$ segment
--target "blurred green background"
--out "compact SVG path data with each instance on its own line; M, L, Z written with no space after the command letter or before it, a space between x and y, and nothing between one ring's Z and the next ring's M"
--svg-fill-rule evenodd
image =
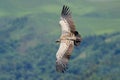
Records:
M120 0L0 0L0 80L120 80ZM59 38L60 34L60 29L59 24L61 9L64 4L69 6L72 12L72 16L74 21L76 25L77 30L81 33L83 39L81 44L79 47L75 47L69 63L69 69L63 74L56 72L55 67L56 53L59 47L60 46L54 42Z

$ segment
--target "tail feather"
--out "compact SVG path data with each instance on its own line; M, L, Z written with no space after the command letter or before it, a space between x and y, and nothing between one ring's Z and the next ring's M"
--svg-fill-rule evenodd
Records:
M68 67L68 61L67 61L64 59L59 59L61 60L56 60L56 71L64 73L67 69Z

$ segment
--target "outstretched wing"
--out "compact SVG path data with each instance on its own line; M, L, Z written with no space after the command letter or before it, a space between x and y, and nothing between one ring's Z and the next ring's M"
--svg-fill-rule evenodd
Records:
M64 5L62 9L61 16L60 24L61 24L62 29L62 33L69 32L73 33L75 35L76 39L74 42L75 46L79 46L81 42L81 36L78 31L77 32L74 24L74 23L72 19L71 13L69 7L68 7Z
M62 9L61 16L60 24L62 29L62 34L60 38L60 43L61 41L60 46L57 53L56 54L56 60L57 58L56 63L56 70L59 72L64 72L67 68L68 62L70 58L70 56L74 47L74 45L79 45L79 37L80 37L78 32L76 31L74 23L72 19L71 14L69 7L68 7L64 5ZM77 38L77 42L76 40Z
M56 63L56 71L61 72L63 72L67 69L68 61L70 58L70 56L72 52L74 46L74 42L69 40L62 40L60 44L60 46L57 53L56 54L56 60L57 58Z
M69 7L64 5L62 9L61 16L61 20L66 21L68 24L68 28L69 26L70 31L74 33L76 31L74 23L72 19L71 13Z

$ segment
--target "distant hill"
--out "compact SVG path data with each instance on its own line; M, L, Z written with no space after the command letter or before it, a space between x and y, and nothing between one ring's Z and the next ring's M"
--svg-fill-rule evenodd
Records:
M31 26L31 24L34 24L33 28L36 28L40 33L43 29L44 30L48 31L49 34L57 34L58 30L58 25L61 9L63 5L63 4L68 5L71 9L73 18L77 28L81 34L85 36L89 34L93 35L98 34L110 33L118 31L120 31L120 26L119 28L120 22L120 1L116 0L80 0L74 0L76 1L70 0L54 0L50 1L40 0L22 0L18 1L12 0L1 0L0 3L0 18L2 18L6 17L11 19L12 18L20 18L26 16L31 20L31 23L28 23L27 26Z

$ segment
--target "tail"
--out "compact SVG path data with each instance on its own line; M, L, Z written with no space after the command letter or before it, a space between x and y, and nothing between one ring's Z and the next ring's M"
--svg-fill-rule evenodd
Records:
M75 39L74 44L76 46L79 46L81 42L81 35L77 32L79 31L75 31L74 33L76 37L76 41Z
M68 68L68 61L64 59L59 59L61 60L56 60L56 71L59 72L64 73Z

